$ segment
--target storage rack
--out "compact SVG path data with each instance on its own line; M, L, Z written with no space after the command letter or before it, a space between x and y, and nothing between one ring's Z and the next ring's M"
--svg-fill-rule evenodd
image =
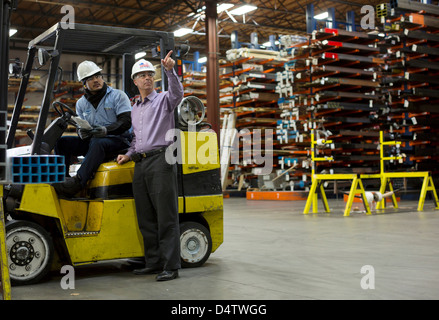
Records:
M190 71L185 72L183 78L184 96L196 96L206 105L207 102L206 99L207 94L206 89L206 73L199 71L194 71L190 70Z
M380 39L376 36L371 36L364 33L325 28L312 33L307 42L298 43L285 49L290 61L285 63L285 70L278 74L278 91L281 96L279 106L284 110L278 137L284 149L291 150L299 157L294 158L294 163L300 163L300 180L303 186L309 186L311 182L311 169L331 173L364 173L379 169L378 136L379 127L371 114L377 114L386 107L377 91L381 85L376 80L379 64L385 61L381 58L377 58L381 51L375 45ZM310 134L311 130L315 130L317 139L329 139L333 141L329 146L316 148L316 157L332 157L330 161L314 163L311 158L312 151ZM291 165L293 161L289 161L283 165Z
M405 167L412 167L419 170L432 172L433 176L437 176L437 162L439 158L438 140L439 106L439 96L437 92L439 84L436 77L439 73L439 29L438 6L413 1L401 0L379 5L380 10L379 14L383 25L383 31L387 31L386 41L383 45L389 55L386 61L389 71L383 79L385 93L388 97L390 109L389 116L394 124L389 130L399 134L399 139L403 142L402 149L407 155L405 162Z
M334 140L330 151L325 147L318 151L323 157L329 153L334 155L333 161L316 165L321 172L326 169L332 172L365 174L378 171L379 162L378 131L383 130L392 137L402 141L401 148L391 148L388 155L402 152L404 156L402 163L394 161L386 164L387 170L406 171L428 170L437 177L438 143L439 96L437 92L439 82L436 78L439 73L439 19L436 15L437 6L426 5L409 1L393 2L391 10L382 10L386 5L377 6L378 15L386 15L379 32L369 33L327 28L311 33L308 43L292 45L287 51L292 56L279 80L279 93L284 95L279 101L281 107L288 105L286 115L294 114L301 123L303 131L296 130L299 121L294 121L294 131L290 125L291 119L284 118L278 140L296 138L296 142L287 141L292 149L300 151L302 144L297 142L309 141L309 129L320 129L323 138ZM423 183L411 180L409 185L404 181L395 182L407 188L417 189ZM406 12L410 8L424 12ZM386 33L385 37L378 33Z
M238 149L240 161L239 165L230 166L228 175L231 185L235 184L240 190L244 183L244 179L257 181L258 165L251 161L252 156L248 154L248 150L264 153L266 139L270 139L269 135L265 135L267 128L275 131L281 112L277 105L279 96L276 92L277 71L281 69L286 59L282 58L278 51L243 48L227 50L227 59L220 64L220 79L222 83L220 90L220 101L221 115L224 120L232 112L236 117L234 126L237 131L237 137L243 137ZM262 142L255 143L255 138L253 134L255 129L260 129ZM274 145L273 155L263 155L267 157L276 157L283 151ZM263 150L255 150L260 148Z

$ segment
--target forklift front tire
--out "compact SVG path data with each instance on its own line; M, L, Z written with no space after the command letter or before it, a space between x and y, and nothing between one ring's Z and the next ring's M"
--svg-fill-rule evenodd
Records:
M26 285L36 283L40 281L47 275L51 268L54 252L54 247L51 237L47 231L39 225L35 223L27 221L14 220L6 223L6 243L8 250L8 260L10 277L12 285Z
M185 268L198 267L202 266L209 257L212 249L212 241L211 236L209 231L206 227L199 223L191 221L185 221L180 224L180 232L181 254L181 265Z

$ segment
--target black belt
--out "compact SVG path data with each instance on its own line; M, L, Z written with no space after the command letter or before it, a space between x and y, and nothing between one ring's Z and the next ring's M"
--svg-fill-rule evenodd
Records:
M166 151L167 147L163 147L158 149L157 149L143 153L135 153L131 155L131 159L135 162L138 162L145 158L151 157L152 156Z

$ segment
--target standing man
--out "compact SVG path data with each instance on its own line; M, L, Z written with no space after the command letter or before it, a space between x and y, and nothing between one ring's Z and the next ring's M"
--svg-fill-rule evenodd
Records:
M140 93L141 99L133 105L132 114L132 123L134 136L130 148L126 154L118 156L117 160L120 165L130 160L135 161L135 165L133 181L133 190L139 227L141 233L143 237L145 252L145 268L133 270L135 274L145 274L158 273L156 280L163 281L175 279L181 266L180 259L180 237L178 213L177 165L167 163L165 156L166 148L173 142L165 140L166 132L175 128L174 111L183 98L183 87L174 69L175 61L171 58L172 50L161 61L168 79L169 89L165 92L157 93L154 88L154 81L155 69L151 63L143 59L136 62L132 69L132 78Z
M55 148L56 154L65 156L67 179L62 183L52 184L58 194L70 197L77 193L86 186L87 182L92 178L100 165L108 155L120 153L124 149L129 148L131 140L131 104L128 97L123 91L107 86L103 79L100 68L93 61L83 61L78 67L77 71L78 79L83 82L85 94L76 102L76 112L80 118L88 121L93 129L77 129L78 137L64 136L58 142ZM80 155L85 156L76 176L72 178L69 174L69 167L71 163L71 158Z

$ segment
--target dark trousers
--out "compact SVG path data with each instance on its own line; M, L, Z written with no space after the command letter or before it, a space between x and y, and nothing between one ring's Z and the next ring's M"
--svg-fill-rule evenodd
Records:
M55 153L58 155L65 155L66 174L68 177L69 168L72 163L72 158L78 156L86 156L77 173L81 179L81 182L84 188L87 182L87 181L93 177L98 168L105 160L110 155L117 156L117 152L130 147L118 137L112 137L94 138L83 140L75 136L63 136L57 143L55 147Z
M133 191L139 228L144 240L146 267L163 268L163 270L175 270L181 268L180 257L180 237L178 211L177 166L166 163L165 153L163 152L138 161L135 165L133 180Z

